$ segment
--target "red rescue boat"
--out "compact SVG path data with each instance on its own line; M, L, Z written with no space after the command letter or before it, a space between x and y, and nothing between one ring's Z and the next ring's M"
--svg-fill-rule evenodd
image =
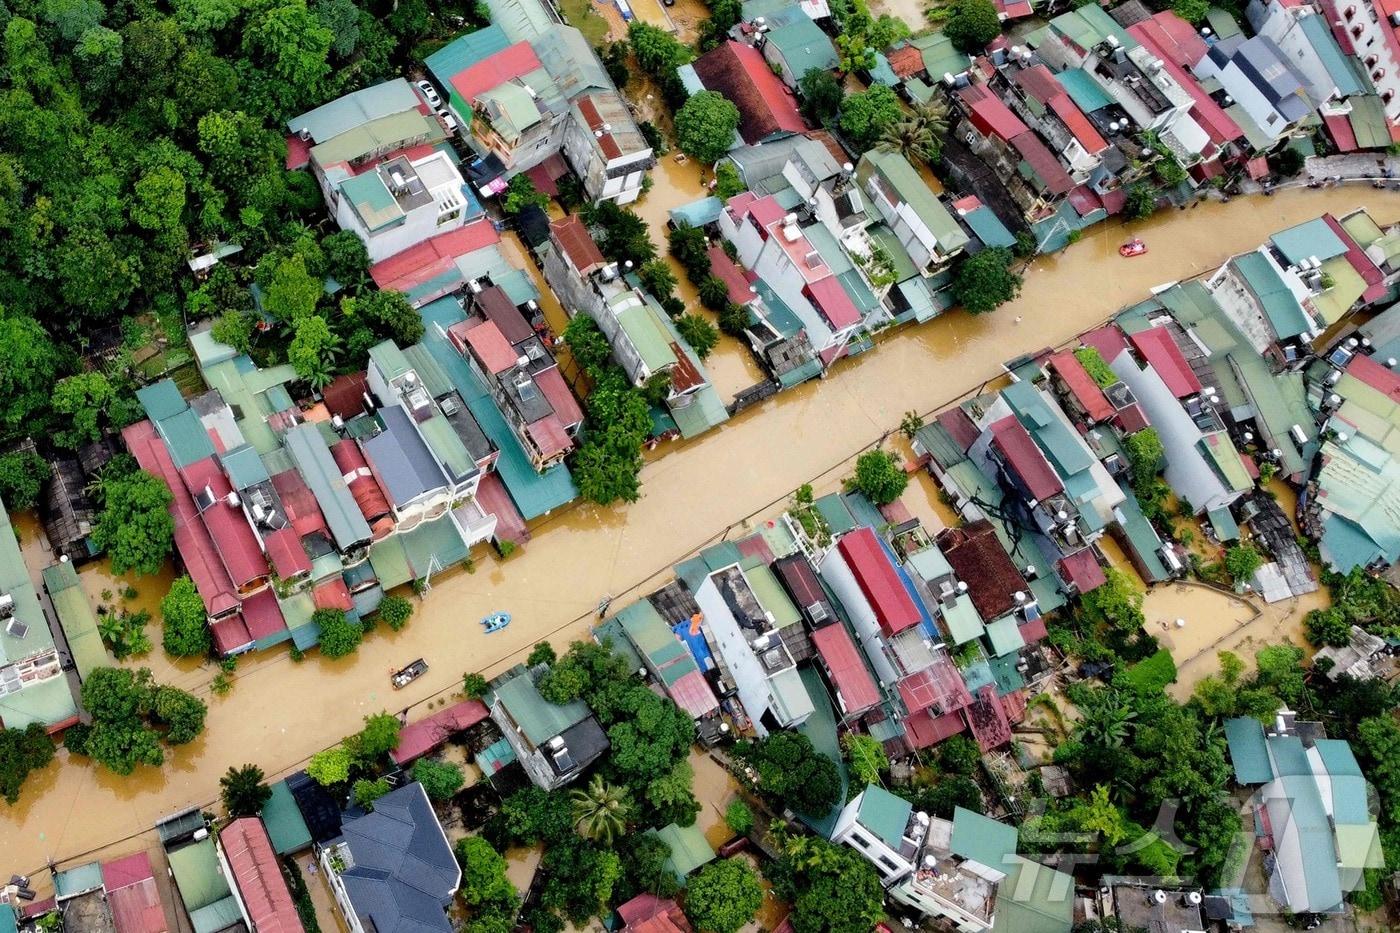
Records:
M1135 238L1118 247L1120 255L1126 258L1136 257L1147 253L1148 249L1145 243L1141 239Z

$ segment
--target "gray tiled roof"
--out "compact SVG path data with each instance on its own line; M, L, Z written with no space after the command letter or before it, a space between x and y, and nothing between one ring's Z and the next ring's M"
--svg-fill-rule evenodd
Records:
M402 505L425 493L444 486L445 478L427 446L401 407L387 406L378 413L386 428L383 432L363 442L364 451L375 468L375 473L385 484L390 498L396 506Z

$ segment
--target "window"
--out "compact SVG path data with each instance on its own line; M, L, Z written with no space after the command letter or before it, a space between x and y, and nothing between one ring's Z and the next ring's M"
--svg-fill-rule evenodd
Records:
M851 839L860 849L868 849L870 844L869 840L861 833L859 832L852 834Z
M460 208L448 212L439 216L437 219L437 225L440 226L453 221L461 215L461 211Z

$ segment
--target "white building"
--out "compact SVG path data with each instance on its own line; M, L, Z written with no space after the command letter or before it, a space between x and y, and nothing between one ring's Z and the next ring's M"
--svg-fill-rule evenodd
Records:
M1214 79L1254 126L1260 138L1276 141L1287 135L1305 118L1313 112L1313 105L1308 96L1304 81L1290 60L1273 40L1261 35L1242 41L1237 37L1216 43L1193 70L1200 80Z
M1400 118L1400 39L1400 11L1388 12L1390 5L1378 0L1334 0L1334 5L1340 14L1340 19L1349 34L1356 56L1361 62L1373 86L1383 102L1386 116L1393 126Z
M465 182L457 167L445 152L435 151L414 161L402 154L361 173L344 179L332 188L329 195L336 220L342 229L354 232L366 245L371 262L378 262L432 237L463 226L469 203L463 191Z

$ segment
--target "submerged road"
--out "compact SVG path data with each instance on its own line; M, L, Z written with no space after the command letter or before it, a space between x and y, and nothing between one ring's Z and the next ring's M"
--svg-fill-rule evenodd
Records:
M1063 342L1147 294L1150 287L1212 270L1230 254L1254 248L1272 232L1329 211L1339 215L1364 204L1380 220L1400 219L1400 195L1365 189L1304 190L1159 215L1128 230L1104 224L1060 256L1036 261L1018 301L980 319L958 312L886 337L875 352L841 363L828 378L780 395L692 443L668 449L645 467L641 501L608 509L582 505L542 520L527 547L506 562L480 559L475 573L456 572L438 580L404 632L375 631L354 657L332 662L316 654L293 664L284 650L243 660L230 695L211 697L206 733L191 745L172 750L164 767L117 778L61 751L55 763L31 777L17 806L0 806L0 871L31 872L50 859L63 863L126 843L171 811L216 800L219 778L229 766L256 762L270 778L297 768L307 757L357 729L366 714L415 706L414 717L458 687L463 671L497 672L543 637L562 644L583 634L601 595L632 599L638 586L667 572L672 563L753 515L772 508L814 476L839 477L847 460L897 426L904 411L935 411L999 374L1002 360ZM215 667L173 667L153 658L178 685L206 695ZM422 656L431 672L402 692L389 689L387 671ZM483 636L478 619L498 609L513 613L513 625L497 635ZM1144 237L1151 252L1140 259L1122 260L1116 248L1129 233Z

